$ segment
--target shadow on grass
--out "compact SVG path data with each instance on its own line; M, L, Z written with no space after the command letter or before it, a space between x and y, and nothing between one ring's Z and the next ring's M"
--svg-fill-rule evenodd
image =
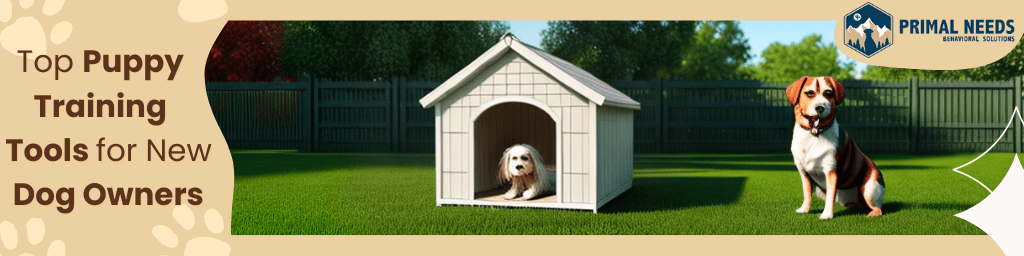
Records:
M936 167L932 166L918 165L887 165L877 164L877 168L883 172L883 175L886 170L894 170L923 171L927 171L932 170Z
M658 155L653 157L649 156L641 156L635 157L634 164L635 169L641 172L647 169L679 169L678 173L689 173L692 169L705 170L738 171L796 171L792 156L786 155L746 156L742 157L726 156L687 156L671 157ZM932 166L918 165L887 165L883 163L879 163L879 169L886 170L928 170ZM672 172L659 171L656 173L670 173Z
M773 161L792 162L792 154L745 154L701 153L681 153L679 154L636 154L635 157L636 161L658 160L663 159L679 160L700 161Z
M713 160L700 160L678 161L663 160L653 161L635 162L634 167L639 170L646 169L691 169L712 170L735 171L797 171L791 159L788 163L778 163L778 164L762 162L752 160L748 163L726 162L717 162ZM687 172L682 170L679 172Z
M957 212L957 213L965 211L977 204L957 203L952 203L946 202L948 203L923 203L914 207L935 210L940 210L944 211L948 210Z
M866 207L855 207L853 208L847 208L841 211L835 212L834 215L835 217L848 216L854 216L861 215L866 216L870 212L870 208ZM900 211L906 208L906 204L902 202L886 202L888 203L883 203L882 207L883 217L887 214L892 214ZM823 211L819 209L813 212L819 214Z
M962 212L974 206L973 204L947 202L935 203L915 203L893 202L883 203L882 209L883 211L883 216L895 213L905 209L924 209L946 211ZM835 213L835 217L844 216L848 216L867 215L870 211L870 209L866 207L857 207L853 208L848 208ZM819 209L812 212L819 214L823 211Z
M364 153L308 153L286 152L264 153L247 153L233 152L232 155L236 179L251 176L273 175L324 171L368 167L383 169L390 167L421 166L427 168L433 167L435 157L431 154L406 154Z
M746 177L635 177L632 188L602 207L601 212L614 213L645 212L682 209L692 207L731 204L736 202L740 196L746 181Z
M925 203L915 203L905 204L901 202L894 202L892 208L894 209L885 208L890 205L888 203L884 204L883 208L883 212L897 210L905 208L910 209L923 209L943 211L954 211L958 213L965 211L970 208L974 206L974 204L961 203L949 202Z

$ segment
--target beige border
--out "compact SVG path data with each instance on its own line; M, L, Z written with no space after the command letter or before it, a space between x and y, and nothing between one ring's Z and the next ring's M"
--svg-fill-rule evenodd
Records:
M742 255L826 253L830 254L983 255L1002 254L989 236L543 236L537 237L463 236L230 236L230 224L218 235L205 229L204 213L215 208L229 224L234 178L231 159L207 102L203 82L203 68L210 46L227 20L402 20L465 19L506 20L575 19L638 19L837 20L865 1L826 2L816 1L570 1L530 0L493 2L472 0L421 1L403 0L324 2L302 0L282 1L253 1L185 0L190 4L215 6L189 15L188 20L213 18L202 23L186 23L179 12L180 1L66 1L59 13L48 17L41 12L47 0L37 0L28 10L20 7L21 0L0 0L0 4L12 3L12 19L0 24L4 28L20 17L32 16L38 19L47 37L53 25L65 20L74 25L70 38L58 46L46 40L48 54L68 54L76 59L74 70L54 82L52 73L22 73L20 56L0 52L3 92L0 97L0 120L4 120L0 133L3 137L50 143L66 137L92 146L100 136L111 142L144 144L146 139L166 139L171 142L212 144L214 148L210 162L191 163L133 162L37 163L0 161L0 221L11 221L18 230L21 242L15 250L0 249L0 254L15 255L25 252L44 256L51 241L63 240L69 254L114 254L181 255L190 237L213 237L229 244L234 255L307 254L524 254L524 250L549 254L738 254ZM195 228L185 230L171 217L171 206L88 206L79 197L74 214L58 214L53 205L12 206L10 186L14 181L52 187L73 186L81 190L89 183L129 187L201 187L204 191L204 205L191 208L196 217ZM852 58L869 63L892 66L941 69L973 67L994 61L1010 50L1012 44L936 44L931 37L896 35L895 45L871 59ZM82 98L88 91L106 99L122 91L130 98L168 100L168 121L160 127L149 126L143 119L95 119L39 118L31 95L51 94L56 98ZM87 49L109 54L185 54L184 62L175 81L161 81L167 72L154 74L155 81L142 81L138 72L129 83L121 80L122 73L82 73L82 51ZM925 3L871 1L898 18L956 19L986 17L1020 20L1023 2L977 1L936 1ZM46 233L41 245L31 245L26 238L25 222L31 218L45 219ZM181 239L176 248L165 248L153 238L152 229L157 224L169 226ZM1014 36L1020 40L1024 24L1020 24ZM532 242L507 244L509 239ZM135 156L144 157L144 149Z

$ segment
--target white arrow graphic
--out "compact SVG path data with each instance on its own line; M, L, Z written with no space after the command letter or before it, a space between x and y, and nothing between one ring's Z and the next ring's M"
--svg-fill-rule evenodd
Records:
M1020 247L1024 239L1024 219L1020 217L1021 210L1024 210L1021 200L1024 193L1024 177L1021 176L1024 171L1016 154L1010 168L1005 177L995 191L991 190L987 186L968 174L959 171L959 169L969 165L979 159L991 150L1003 137L1013 122L1014 115L1024 124L1018 109L1015 108L1006 127L998 139L983 153L973 160L953 170L970 178L988 190L991 194L973 207L955 216L968 221L982 229L997 243L1006 255L1024 255L1024 247Z

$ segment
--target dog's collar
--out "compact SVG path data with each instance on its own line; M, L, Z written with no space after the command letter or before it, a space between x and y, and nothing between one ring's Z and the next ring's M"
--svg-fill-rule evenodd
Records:
M835 120L831 120L831 121L827 123L823 126L817 127L811 127L810 131L812 135L817 136L821 134L823 132L829 129L835 122Z
M830 128L831 124L828 124L824 127L815 127L811 128L811 134L815 136L817 136L822 132Z

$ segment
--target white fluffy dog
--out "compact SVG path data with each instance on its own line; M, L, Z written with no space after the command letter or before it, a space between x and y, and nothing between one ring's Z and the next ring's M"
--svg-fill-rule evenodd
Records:
M541 156L532 146L524 144L517 144L505 150L500 165L499 175L502 182L511 182L511 189L504 194L504 198L510 200L515 198L521 194L523 200L527 200L532 199L540 195L553 191L555 186L556 175L547 171Z

